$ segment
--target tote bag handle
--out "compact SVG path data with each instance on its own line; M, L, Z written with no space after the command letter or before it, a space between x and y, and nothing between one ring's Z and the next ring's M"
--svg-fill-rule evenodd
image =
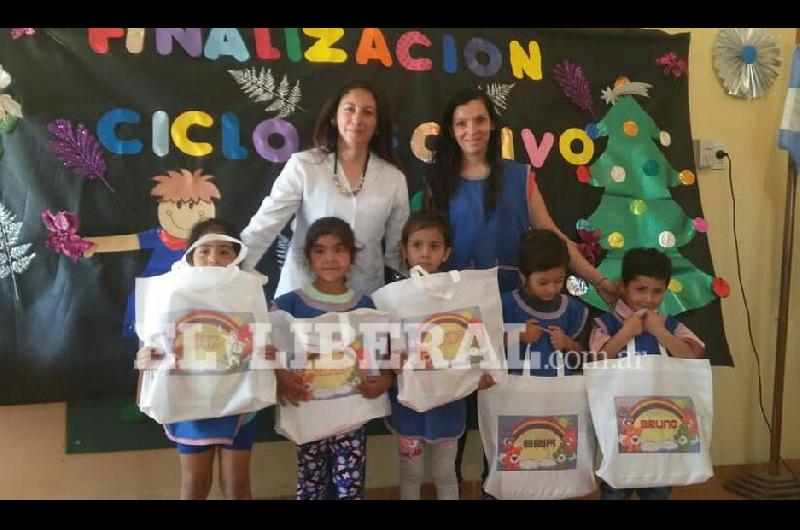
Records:
M421 277L432 275L422 267L418 265L410 268L410 277L415 287L420 290L434 297L446 300L451 300L455 294L454 285L461 281L461 274L456 270L449 271L449 277L451 281L450 285L442 290L436 289L430 286L425 285Z

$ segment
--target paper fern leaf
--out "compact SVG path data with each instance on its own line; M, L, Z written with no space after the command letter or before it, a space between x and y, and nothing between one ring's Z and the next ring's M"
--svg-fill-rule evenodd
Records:
M22 222L16 222L13 212L0 203L0 279L10 276L12 281L16 300L19 300L19 293L16 276L26 271L36 254L27 254L31 247L31 243L18 244L20 231L22 227Z
M286 118L296 110L300 110L307 113L308 111L299 105L302 95L300 87L300 80L296 81L294 87L290 89L290 84L285 74L276 89L275 80L270 69L264 70L263 66L257 74L256 67L238 70L227 70L240 86L240 88L249 98L258 103L270 103L265 108L265 112L277 112L276 118Z
M512 89L515 85L515 83L508 84L492 83L483 88L479 86L478 88L484 91L494 104L499 116L507 109L508 103L508 98Z
M566 60L562 63L555 65L553 72L555 81L567 98L581 109L590 113L596 121L597 117L594 111L589 83L581 67Z

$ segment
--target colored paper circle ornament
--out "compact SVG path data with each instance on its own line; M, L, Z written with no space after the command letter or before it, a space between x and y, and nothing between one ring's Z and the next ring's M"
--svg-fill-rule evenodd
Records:
M614 232L608 236L608 241L609 245L613 248L622 248L624 245L624 235L619 232Z
M637 135L639 130L637 123L634 121L626 121L623 125L623 132L627 135L632 137Z
M688 186L694 184L696 180L695 175L691 170L684 170L679 173L679 179L682 184Z
M577 167L575 171L577 180L583 183L588 183L590 179L591 175L590 169L586 165L582 165Z
M705 233L708 228L708 223L704 218L700 217L696 217L692 222L694 227L697 232L701 233Z
M670 280L668 287L669 291L670 291L677 294L678 293L682 292L683 288L683 284L678 280L674 278Z
M656 161L651 159L646 162L643 166L643 170L646 175L650 176L654 176L658 175L659 171L659 165Z
M616 88L623 85L630 83L630 79L624 76L620 76L615 80L614 87Z
M637 199L630 202L630 211L635 215L641 215L645 213L647 208L644 201L640 199Z
M596 123L590 123L586 125L585 130L586 134L592 139L596 139L600 137L600 130Z
M626 173L624 168L620 166L614 166L611 170L610 175L612 180L617 183L623 183L626 177Z
M674 234L670 231L663 231L659 236L659 242L660 246L666 248L670 248L674 247L676 243L676 239Z
M587 220L582 218L577 220L576 225L576 229L579 230L587 230L591 227L590 226Z
M659 140L661 145L665 147L668 147L671 143L671 137L669 133L665 131L661 131L659 135Z
M725 298L729 296L730 292L730 287L726 280L720 277L716 277L712 282L711 286L713 291L717 296L721 298Z

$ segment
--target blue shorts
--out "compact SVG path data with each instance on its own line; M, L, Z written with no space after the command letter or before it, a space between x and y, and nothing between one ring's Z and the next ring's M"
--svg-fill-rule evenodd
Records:
M232 443L228 445L216 444L199 446L176 443L179 454L195 454L208 451L218 447L222 449L233 450L251 450L255 439L255 417L253 419L240 427L238 433L234 438Z

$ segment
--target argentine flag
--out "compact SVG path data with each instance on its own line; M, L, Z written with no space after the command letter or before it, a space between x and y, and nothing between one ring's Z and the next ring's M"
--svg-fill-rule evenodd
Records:
M800 161L800 46L796 46L793 54L790 78L788 92L785 102L783 115L779 137L779 147L788 150L795 164L796 170Z

